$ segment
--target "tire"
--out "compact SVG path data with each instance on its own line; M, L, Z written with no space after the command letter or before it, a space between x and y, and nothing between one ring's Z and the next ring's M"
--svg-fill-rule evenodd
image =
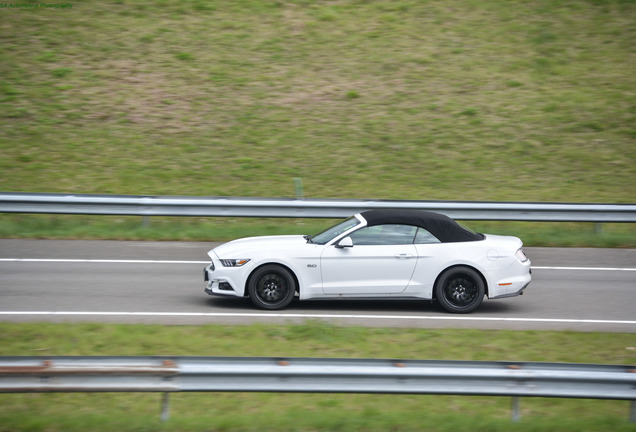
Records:
M435 294L438 301L445 310L452 313L468 313L473 311L482 303L485 293L485 284L478 272L471 268L463 266L459 266L445 270L438 279L435 286Z
M293 299L296 291L296 282L291 272L281 266L272 264L263 266L254 271L249 280L248 285L248 295L253 304L262 309L273 310L277 310L282 309L289 305Z

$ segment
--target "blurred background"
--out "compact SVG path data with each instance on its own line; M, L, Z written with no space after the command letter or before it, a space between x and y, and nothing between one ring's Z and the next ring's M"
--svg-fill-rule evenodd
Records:
M67 2L68 8L4 7L0 13L0 191L161 195L294 197L301 178L304 197L316 198L593 202L634 202L636 171L636 4L631 1L413 1L218 1L153 1L122 0ZM0 234L15 232L15 216L2 215ZM64 217L45 218L31 225L63 223Z

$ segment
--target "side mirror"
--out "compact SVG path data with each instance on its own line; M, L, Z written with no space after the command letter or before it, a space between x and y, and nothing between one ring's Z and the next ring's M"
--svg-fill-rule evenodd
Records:
M353 247L353 243L352 239L348 236L339 241L335 246L337 248L346 248Z

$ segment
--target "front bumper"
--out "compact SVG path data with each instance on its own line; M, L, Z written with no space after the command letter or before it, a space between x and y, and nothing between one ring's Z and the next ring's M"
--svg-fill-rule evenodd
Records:
M209 271L209 267L205 267L203 270L204 276L204 282L206 282L206 285L204 289L205 292L210 295L214 295L214 293L212 289L212 283L210 279L208 271Z
M216 272L215 269L214 263L212 263L203 269L204 274L203 278L206 283L204 290L207 294L211 295L234 296L241 296L242 294L238 293L234 288L234 284L229 279L222 276L221 272Z

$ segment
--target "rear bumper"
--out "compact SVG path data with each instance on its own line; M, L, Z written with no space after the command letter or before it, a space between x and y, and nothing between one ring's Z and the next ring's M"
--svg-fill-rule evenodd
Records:
M530 283L530 281L529 280L526 284L521 287L518 291L514 292L501 294L494 297L489 297L489 299L498 299L512 297L523 295L524 292Z
M528 264L524 264L525 269L524 273L518 276L510 277L506 277L496 281L489 289L489 299L498 299L518 296L523 294L525 290L531 282L531 272L530 263L528 260Z

